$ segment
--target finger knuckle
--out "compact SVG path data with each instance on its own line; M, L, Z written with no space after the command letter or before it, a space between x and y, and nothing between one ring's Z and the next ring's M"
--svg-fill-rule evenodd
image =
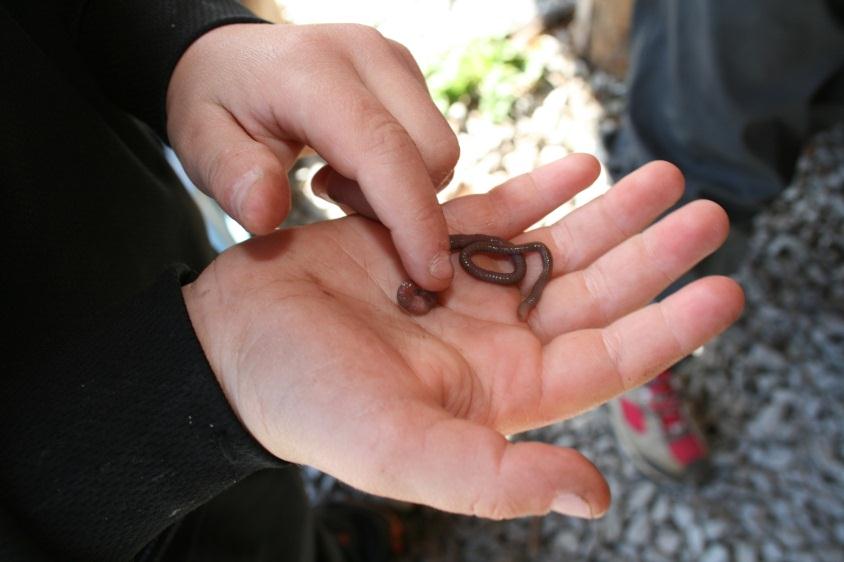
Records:
M364 114L364 123L368 123L368 150L369 156L377 165L405 158L418 151L412 139L402 125L382 111L371 109L367 112L370 118L368 120Z
M480 498L473 503L472 510L473 515L499 521L509 519L515 517L519 514L516 504L512 499L505 495L501 495L490 498Z
M385 41L385 38L381 32L374 27L368 25L356 23L345 24L349 38L353 41L358 42L362 41L368 43L380 43Z
M607 360L611 371L617 378L618 389L619 393L628 390L629 385L623 369L623 364L622 343L617 333L608 329L602 330L602 342Z
M512 209L499 191L495 190L489 193L489 196L483 199L483 208L481 214L482 218L482 222L488 231L510 231L512 228L513 220Z
M386 40L396 53L407 62L412 62L415 66L416 62L411 52L405 45L395 40L387 38Z
M617 297L614 293L611 278L600 264L593 264L592 266L583 271L581 279L587 296L590 302L594 303L600 316L601 322L605 324L609 324L613 316L612 311L605 303L614 303Z
M428 226L441 220L442 215L442 211L440 206L434 203L430 204L417 205L413 210L411 219L414 224L420 226L421 230L427 233L431 233L431 227Z
M444 124L443 129L437 134L437 138L433 139L433 145L437 147L431 163L432 173L434 180L438 183L445 179L454 169L459 159L460 153L460 147L457 139L450 127Z

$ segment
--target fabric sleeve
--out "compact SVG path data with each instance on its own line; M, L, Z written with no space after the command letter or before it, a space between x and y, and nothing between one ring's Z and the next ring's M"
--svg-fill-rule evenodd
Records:
M180 57L195 39L214 28L233 23L260 23L265 22L233 0L89 0L78 7L78 14L68 14L79 50L85 63L109 98L118 105L153 127L162 139L166 139L165 98L170 77Z
M194 276L185 267L171 269L149 288L106 315L89 323L53 354L31 361L37 365L23 388L15 388L15 399L6 405L0 439L5 456L16 460L0 465L4 500L37 543L60 554L60 559L120 560L129 558L178 519L238 481L259 469L283 466L281 461L272 456L245 431L226 401L193 330L182 298L181 285Z

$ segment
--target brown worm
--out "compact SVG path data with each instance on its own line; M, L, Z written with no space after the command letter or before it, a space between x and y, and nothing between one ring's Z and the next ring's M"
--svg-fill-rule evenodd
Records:
M460 264L466 272L477 279L491 283L502 285L513 285L522 281L526 272L525 252L537 251L542 259L542 269L530 292L520 303L517 312L520 320L525 321L529 313L537 303L545 286L550 278L553 262L550 251L544 244L537 242L515 245L496 237L479 234L450 236L450 251L460 251ZM413 315L424 315L437 305L437 294L423 289L409 280L401 283L397 291L397 302L402 309ZM477 253L509 256L514 268L512 272L499 272L486 269L475 264L472 258Z

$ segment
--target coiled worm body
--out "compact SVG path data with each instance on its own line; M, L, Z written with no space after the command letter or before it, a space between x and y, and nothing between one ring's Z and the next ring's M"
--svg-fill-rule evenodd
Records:
M463 235L450 235L450 248L452 252L460 252L459 261L464 270L474 278L498 285L514 285L522 281L526 273L525 253L534 251L539 253L542 261L542 269L536 281L528 294L520 303L517 312L519 319L525 321L529 313L537 303L543 290L550 278L553 265L551 253L545 245L539 242L514 245L505 240L493 236L478 234ZM423 315L430 311L437 303L436 293L423 289L411 281L404 281L397 290L397 302L402 309L413 315ZM510 272L501 272L485 269L474 263L473 256L478 253L509 256L514 269Z

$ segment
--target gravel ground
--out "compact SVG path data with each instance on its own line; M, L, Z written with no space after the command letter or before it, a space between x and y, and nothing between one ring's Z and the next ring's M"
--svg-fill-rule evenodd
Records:
M600 521L585 522L554 515L507 522L494 522L422 510L416 512L415 551L406 560L495 562L533 560L764 562L844 561L844 254L844 126L817 136L803 153L793 185L756 220L749 257L736 276L747 292L746 314L733 328L678 367L676 382L690 400L710 437L716 477L703 488L658 486L639 474L619 450L603 408L560 424L520 436L577 448L595 462L609 479L614 497L613 509ZM460 134L463 155L448 195L485 191L503 178L577 150L601 154L600 136L612 133L623 102L623 86L606 76L592 72L570 53L564 32L555 39L544 37L533 46L551 51L547 85L521 103L512 122L496 125L457 107L448 117ZM357 494L325 475L307 470L307 485L313 499L340 498ZM321 202L314 203L305 191L297 196L297 223L332 215ZM592 188L555 214L554 220L608 188L605 175ZM316 162L304 163L295 176L304 183Z

